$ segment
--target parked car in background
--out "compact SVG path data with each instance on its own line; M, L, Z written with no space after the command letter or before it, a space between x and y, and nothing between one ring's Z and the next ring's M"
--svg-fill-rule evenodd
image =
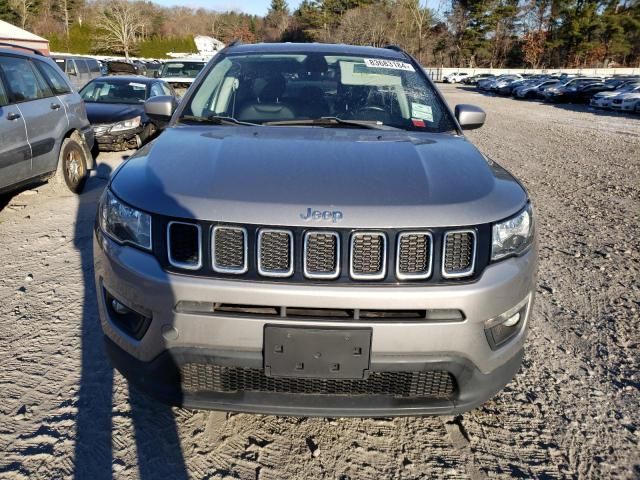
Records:
M533 80L526 78L517 78L503 81L496 84L496 93L503 96L509 96L513 94L513 90L521 86L528 85Z
M160 69L154 76L170 84L178 95L182 96L191 85L196 77L204 67L207 62L191 59L184 59L180 60L166 60Z
M134 67L136 71L136 74L144 76L147 76L147 63L141 60L131 60L131 63Z
M0 48L0 192L12 190L26 184L54 177L67 185L72 192L82 191L89 171L95 167L90 151L94 141L83 101L54 61L36 51L16 46L11 48Z
M611 91L605 91L597 93L591 98L590 103L591 106L597 108L610 108L612 100L617 96L624 93L633 92L636 88L640 86L640 81L628 81L620 85L615 89Z
M578 85L574 91L567 92L567 101L574 103L590 103L591 98L598 93L611 91L615 89L614 84L608 84L604 82L596 82Z
M446 83L456 83L460 82L469 77L469 74L465 72L454 72L456 73L451 73L443 77L443 82Z
M576 93L579 87L582 87L589 84L599 83L603 83L602 78L598 77L580 77L571 79L564 83L558 86L553 86L544 90L544 97L545 101L559 103L566 103L576 99Z
M156 133L156 129L144 110L144 103L147 99L157 96L176 96L175 92L172 87L162 80L136 76L107 76L93 80L82 89L80 94L86 104L87 114L94 132L97 149L105 151L118 151L140 147Z
M556 79L550 78L540 79L518 87L515 89L514 94L515 98L524 98L529 99L538 98L542 98L544 89L552 86L559 85L560 81Z
M640 86L636 86L634 89L628 92L622 93L616 96L611 100L610 107L611 109L616 110L627 112L636 112L639 105L640 99Z
M485 78L478 80L476 84L476 88L481 91L489 91L491 87L492 83L493 85L498 77L492 75Z
M522 78L519 74L504 74L506 75L501 75L497 77L493 80L487 83L485 90L492 92L497 92L499 88L509 85L512 82L518 80Z
M135 65L130 62L122 60L110 60L106 62L107 70L107 75L138 75L138 70Z
M159 72L162 66L162 62L155 60L151 61L146 62L147 72L147 76L154 78L156 77L156 72Z
M494 77L494 75L490 74L476 74L462 79L461 82L462 83L469 85L476 85L479 81Z
M101 74L100 66L97 60L89 57L71 56L59 56L57 55L52 57L57 65L67 76L76 90L80 90L83 86L91 80L100 76Z

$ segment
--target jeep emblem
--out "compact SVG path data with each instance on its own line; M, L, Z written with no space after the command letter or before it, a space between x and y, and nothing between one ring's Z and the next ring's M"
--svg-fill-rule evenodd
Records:
M334 223L338 222L343 218L343 214L341 211L319 210L315 210L311 208L307 208L306 212L300 214L300 218L306 221L313 220L330 220Z

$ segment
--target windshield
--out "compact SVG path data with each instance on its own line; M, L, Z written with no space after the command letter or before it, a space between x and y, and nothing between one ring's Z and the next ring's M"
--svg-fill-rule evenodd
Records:
M147 98L147 84L133 81L111 80L94 80L81 89L80 94L85 102L97 103L142 104Z
M454 130L455 125L448 111L424 76L416 72L412 64L402 61L354 56L339 56L327 54L274 54L229 55L217 62L191 97L183 112L181 119L204 119L214 117L226 117L238 121L259 124L285 121L288 125L309 123L314 119L332 118L340 121L314 123L319 126L343 128L354 128L358 122L411 130L442 132Z
M195 78L205 65L205 62L194 62L187 61L183 62L167 62L163 64L160 74L161 77L180 77Z

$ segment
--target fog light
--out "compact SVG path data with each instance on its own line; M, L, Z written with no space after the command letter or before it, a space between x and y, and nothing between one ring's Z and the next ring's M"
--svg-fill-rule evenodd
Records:
M512 327L516 325L519 322L521 317L520 312L519 312L507 319L502 325L506 327Z
M147 316L137 312L125 305L104 289L105 303L109 317L116 326L126 334L138 340L144 336L148 329L152 320L150 315Z
M111 302L112 307L115 312L120 315L124 315L132 311L127 307L114 298Z
M485 334L488 342L492 350L495 350L517 335L523 326L522 320L526 314L531 296L529 294L525 299L513 308L498 317L491 319L485 323Z

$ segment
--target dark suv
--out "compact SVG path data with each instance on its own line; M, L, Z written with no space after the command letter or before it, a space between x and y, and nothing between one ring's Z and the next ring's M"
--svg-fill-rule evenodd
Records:
M465 138L461 129L481 127L486 115L476 107L458 104L453 114L418 63L401 50L321 44L234 45L214 57L177 107L172 97L155 97L146 102L146 112L157 121L170 122L160 137L141 149L115 172L100 202L94 242L95 276L107 349L115 366L134 384L164 401L194 407L301 415L357 415L440 414L465 411L487 400L502 388L519 369L534 295L537 259L532 208L526 190L507 171L483 155Z
M52 60L36 51L23 49L9 44L0 44L0 192L11 190L32 182L55 176L73 191L78 192L82 189L90 169L94 168L94 161L90 152L94 141L93 132L88 121L84 103L78 94L74 92L68 80Z

